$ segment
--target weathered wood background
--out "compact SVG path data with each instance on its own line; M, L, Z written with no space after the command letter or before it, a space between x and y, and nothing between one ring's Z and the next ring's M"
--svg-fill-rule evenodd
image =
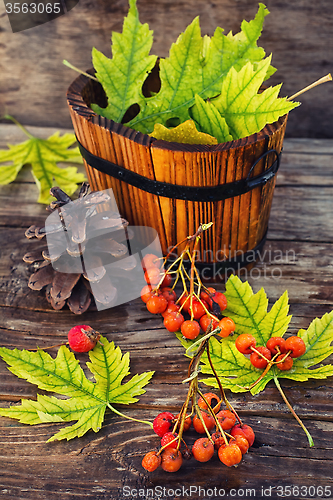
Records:
M13 115L24 124L63 127L71 127L65 96L67 88L76 75L62 64L63 58L83 69L91 67L91 49L93 45L110 56L110 30L121 31L123 18L128 9L127 0L80 0L79 4L67 14L41 26L18 33L12 33L3 2L0 3L0 117L4 111ZM271 80L272 84L284 82L281 95L290 95L332 70L333 50L333 4L331 0L278 0L267 0L266 4L271 13L265 20L264 31L260 43L268 54L273 52L273 63L278 70ZM200 16L202 32L212 35L216 26L221 26L227 31L238 32L243 18L249 20L254 17L258 6L258 0L138 0L140 20L149 23L155 38L153 52L163 57L167 55L169 46L193 19L196 15ZM333 84L326 84L301 97L302 106L291 113L287 129L287 137L332 138L333 134L331 116L333 100Z

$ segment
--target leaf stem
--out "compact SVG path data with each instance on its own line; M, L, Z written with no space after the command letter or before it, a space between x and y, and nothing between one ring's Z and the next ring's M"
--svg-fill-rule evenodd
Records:
M300 95L313 88L323 83L330 81L332 81L332 77L330 73L325 76L314 82L308 86L299 91L286 99L288 101L290 101L294 99Z
M138 419L133 418L129 416L125 415L119 411L114 408L110 403L107 403L107 407L112 411L118 415L127 419L128 419L141 423L149 425L153 430L153 425L151 422Z
M13 116L7 114L0 118L13 121L30 139L34 139L35 138L21 123L16 120Z
M278 378L274 374L274 380L275 384L281 395L284 401L295 418L304 431L308 439L310 447L314 446L314 443L311 435L305 426L292 407L282 389L279 382Z
M85 72L74 66L66 60L63 60L63 64L73 70L93 80L98 82L99 80L95 77L91 75L86 72Z

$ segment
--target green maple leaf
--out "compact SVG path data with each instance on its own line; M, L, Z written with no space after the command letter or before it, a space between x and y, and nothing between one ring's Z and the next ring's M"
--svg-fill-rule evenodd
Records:
M139 401L137 397L145 392L143 388L150 380L154 372L147 372L135 375L125 383L121 382L129 373L129 353L122 355L120 348L116 347L105 338L101 336L101 340L89 354L90 361L87 365L96 382L88 380L73 353L66 346L61 346L55 359L43 350L32 352L24 350L0 348L0 355L7 363L11 372L44 390L65 396L69 399L62 399L51 396L38 395L37 401L23 399L21 405L0 410L0 415L17 419L22 423L33 425L48 422L64 422L77 421L74 425L68 426L62 429L47 441L69 439L81 436L91 429L96 432L102 427L106 407L120 415L124 416L111 405L116 404L129 404Z
M222 143L234 140L230 133L229 128L225 119L220 113L210 100L204 101L199 95L195 95L195 106L191 109L191 114L199 129L203 132L217 138L218 143Z
M243 137L248 136L260 131L266 124L273 123L281 116L298 106L301 103L288 101L287 98L277 98L282 84L270 87L258 94L258 92L264 80L270 66L271 56L254 65L249 62L238 72L235 68L231 68L226 77L223 81L220 95L211 101L226 121L228 127L233 139L239 139ZM200 126L200 129L205 132L204 126Z
M230 32L225 36L221 28L217 28L212 39L212 42L217 52L224 56L222 57L215 56L216 62L220 64L221 68L224 73L229 71L231 67L230 62L232 62L232 66L238 71L248 62L255 64L262 60L265 56L265 52L263 48L256 45L261 34L265 17L270 13L264 4L259 3L259 9L254 19L249 22L243 20L241 24L241 31L234 35ZM276 70L273 66L269 66L265 79L268 79Z
M200 380L207 385L219 388L216 376L217 375L223 387L237 393L251 390L252 395L263 391L268 382L273 380L287 406L307 435L310 446L313 446L313 440L309 432L294 410L285 395L279 383L279 378L285 378L297 381L306 381L310 379L324 379L333 375L333 364L322 364L333 352L333 310L319 318L314 319L307 330L299 330L298 335L305 342L306 350L302 356L294 359L292 368L287 371L281 371L274 365L268 365L265 370L256 369L252 364L249 359L238 351L235 345L234 337L229 337L218 340L212 331L208 336L202 335L194 341L189 341L183 338L180 332L176 334L181 343L186 349L186 356L191 357L197 355L197 350L204 338L209 344L209 357L206 350L201 354L198 372L208 375L214 375L213 377ZM231 317L236 325L235 334L249 333L255 337L257 345L264 346L270 337L283 337L287 330L291 318L288 314L289 310L287 291L282 295L268 311L268 300L265 292L262 288L255 294L247 282L243 283L237 276L231 276L226 284L226 295L228 303L223 315Z
M254 20L249 23L243 20L241 32L234 36L230 33L226 36L221 28L217 28L211 40L208 36L201 37L199 18L195 18L171 47L169 57L160 61L160 69L161 89L157 94L146 100L146 106L142 108L137 117L130 121L128 125L144 133L150 133L156 122L167 125L169 120L177 119L182 123L190 118L189 109L195 104L195 94L199 95L203 99L216 96L221 90L221 84L231 68L240 68L248 62L258 63L266 54L262 48L257 47L257 41L261 33L264 19L268 12L264 5L260 3L258 12ZM267 72L272 73L271 68L267 68Z
M236 325L236 334L249 333L255 337L258 345L265 345L269 338L275 336L283 337L287 330L291 318L288 314L289 309L287 291L278 299L269 311L267 311L268 301L266 294L262 288L255 295L247 282L243 283L237 276L231 276L226 285L226 295L228 302L228 307L223 313L232 318ZM298 381L305 381L311 379L325 379L333 374L333 365L317 366L333 352L333 311L321 318L317 318L312 322L307 330L300 330L297 335L305 341L306 351L304 355L294 360L293 368L288 371L282 371L274 366L270 369L260 382L251 389L251 394L256 394L263 390L270 380L274 380L278 386L278 378L286 378ZM211 359L223 386L234 392L243 392L258 379L263 370L255 369L248 359L236 349L234 339L229 337L220 341L215 338L210 338ZM201 358L203 362L202 373L213 374L206 355ZM203 380L208 385L217 386L216 380L212 378Z
M213 97L220 93L223 80L231 68L239 70L248 62L256 64L265 56L264 50L256 45L261 34L264 20L269 12L263 4L259 4L259 8L255 18L249 22L243 21L240 33L224 35L221 28L216 29L213 38L201 36L199 18L195 18L172 46L168 58L160 60L159 67L161 88L154 96L144 97L142 93L142 86L150 70L154 67L157 57L149 54L152 43L152 33L146 24L142 25L139 21L135 0L130 0L130 7L128 15L124 20L123 33L112 33L112 59L108 58L94 48L93 53L93 63L96 70L96 76L105 90L108 100L107 108L102 108L93 103L92 110L117 122L121 122L127 109L134 104L138 104L141 112L127 124L143 133L151 133L156 122L167 126L173 119L180 124L190 119L189 109L195 104L195 96L199 95L202 99ZM275 70L271 66L267 68L266 77L270 76Z
M144 97L142 93L142 86L149 72L155 65L157 57L149 54L153 40L152 33L147 24L142 25L139 20L138 13L135 0L130 0L130 8L127 16L124 21L123 30L122 34L112 32L112 48L113 56L111 60L96 49L93 49L93 64L96 71L96 76L103 86L108 98L108 107L102 108L93 103L92 108L95 112L115 121L120 123L128 108L135 103L141 106L144 102Z
M75 134L67 133L60 137L58 131L47 139L41 139L33 136L23 127L19 125L24 132L28 135L29 139L17 145L8 145L9 150L0 150L0 163L5 163L12 162L12 164L0 166L0 184L8 184L14 180L23 166L29 164L32 168L32 173L39 190L39 195L38 202L48 204L53 199L49 193L50 188L56 185L58 186L70 195L74 193L77 188L77 184L82 182L86 179L83 173L77 173L77 167L59 168L56 163L82 163L82 159L78 147L70 148L76 141Z
M169 119L178 119L179 123L187 121L190 117L188 109L194 102L194 95L202 90L203 68L203 40L200 33L199 18L197 17L178 38L177 42L171 46L169 57L160 61L160 69L161 89L157 94L147 100L146 105L142 107L140 113L128 125L144 133L151 133L155 123L161 123L167 127Z

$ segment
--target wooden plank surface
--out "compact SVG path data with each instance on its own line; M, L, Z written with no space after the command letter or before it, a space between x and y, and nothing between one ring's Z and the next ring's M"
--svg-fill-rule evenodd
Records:
M75 77L74 72L61 64L64 58L76 66L85 70L91 67L91 51L94 46L110 58L110 31L121 31L124 17L129 9L127 0L101 0L93 3L89 0L80 0L77 6L65 15L43 25L18 33L12 33L3 2L0 3L0 11L2 42L0 48L2 68L0 74L0 116L6 112L12 114L24 124L71 127L70 118L66 103L66 90ZM273 54L272 64L279 70L270 80L273 85L283 82L282 95L290 95L330 72L333 49L332 27L333 5L331 0L319 0L315 3L310 0L279 0L266 0L266 4L271 13L265 20L263 33L259 42L268 55ZM148 23L154 34L152 53L163 57L167 56L171 45L195 17L199 15L202 33L212 36L216 27L221 26L227 34L231 29L236 34L240 29L241 21L253 19L258 7L258 0L220 0L214 3L203 0L155 0L137 0L141 23ZM331 123L332 95L332 84L326 84L299 98L303 105L290 113L287 135L295 137L333 138L333 129Z
M331 494L324 495L309 489L307 495L298 495L295 489L292 498L329 498L333 495L332 464L333 407L332 398L333 380L329 379L299 383L283 380L282 387L313 436L316 446L310 449L304 434L291 415L271 383L261 395L238 394L229 396L235 407L256 432L256 441L238 468L225 468L215 456L208 464L187 461L179 473L167 474L160 470L148 475L141 466L142 455L158 444L158 439L147 427L107 413L103 427L97 434L90 432L81 438L66 442L45 443L47 439L62 426L58 424L47 424L31 427L6 418L0 418L0 498L12 499L55 500L81 499L116 500L134 497L144 490L145 498L186 499L186 494L174 491L184 487L222 489L231 496L238 488L237 498L248 496L264 498L262 487L273 498L280 498L278 486L330 487ZM0 187L0 344L8 347L28 348L43 347L65 341L69 327L79 323L89 323L131 355L131 373L156 370L147 391L133 408L122 408L123 413L143 419L153 419L158 412L168 409L175 412L179 410L186 393L186 387L180 383L186 373L188 362L176 338L164 329L160 318L149 314L140 298L117 308L96 313L91 311L77 318L67 310L57 312L52 310L41 292L33 292L27 286L28 266L22 262L22 256L33 243L24 237L25 228L35 221L42 222L45 218L45 208L35 203L36 189L27 169L14 184ZM333 156L333 141L324 141L322 155L319 141L286 141L272 209L268 239L257 265L245 275L255 290L264 287L272 303L288 288L292 318L290 332L295 333L301 328L307 328L312 319L333 309L333 233L332 229L333 189L330 172ZM0 366L0 406L5 407L27 397L36 398L36 387L12 375L1 361ZM8 141L14 143L22 139L15 126L0 126L0 148ZM49 135L50 130L34 129L41 137ZM191 445L196 437L191 430L187 439ZM211 498L201 495L193 489L192 498ZM84 370L86 355L79 355ZM166 488L162 498L157 492ZM216 493L212 498L223 498Z

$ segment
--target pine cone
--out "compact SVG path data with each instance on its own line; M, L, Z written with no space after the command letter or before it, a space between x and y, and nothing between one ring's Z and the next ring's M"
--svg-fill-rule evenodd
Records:
M27 263L32 265L33 273L30 277L28 285L32 290L40 290L45 288L47 300L55 310L61 309L67 304L70 310L75 314L83 314L89 307L100 304L111 307L117 296L117 277L121 279L127 277L131 282L131 272L136 265L136 261L130 257L121 260L127 253L127 240L131 238L131 231L128 227L128 222L120 217L118 212L110 213L103 212L100 207L111 199L108 194L103 192L89 193L89 185L85 182L81 187L78 199L75 203L75 211L67 216L65 224L61 208L73 201L58 187L51 188L50 192L56 199L46 208L50 212L58 212L54 218L55 224L47 223L47 227L31 226L24 234L29 239L37 238L42 241L47 235L47 243L37 250L32 250L24 255L23 260ZM112 278L115 283L111 282L103 264L111 257L114 262L114 258L119 259ZM105 229L112 229L112 235L116 235L116 239L110 237L110 232L105 234ZM90 283L97 283L98 287L94 289L93 296ZM95 234L100 236L94 240L91 236ZM64 248L64 236L68 238ZM87 230L89 230L89 239L87 239ZM122 230L115 234L118 229Z

